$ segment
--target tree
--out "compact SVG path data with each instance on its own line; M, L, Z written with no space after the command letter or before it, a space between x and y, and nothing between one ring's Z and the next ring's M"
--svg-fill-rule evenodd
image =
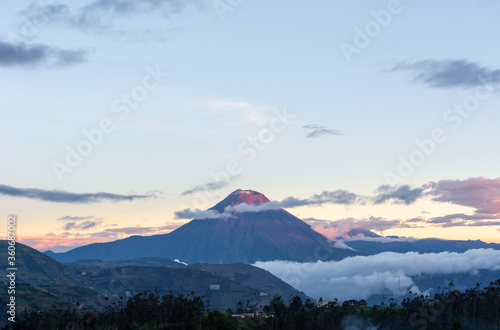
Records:
M464 328L462 324L459 320L456 320L453 325L451 329L452 330L464 330Z
M236 314L240 314L244 313L244 307L242 302L240 301L239 301L236 306L235 309L236 310Z

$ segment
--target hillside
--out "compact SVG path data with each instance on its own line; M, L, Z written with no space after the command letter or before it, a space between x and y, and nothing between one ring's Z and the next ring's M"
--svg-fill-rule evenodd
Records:
M16 280L18 284L31 284L33 289L26 289L23 297L28 305L38 306L37 300L58 302L66 296L68 304L87 296L93 301L97 292L106 296L115 301L121 297L126 298L146 290L158 290L162 295L170 292L187 294L193 292L198 296L203 296L205 300L209 300L213 309L224 310L229 307L233 308L239 301L262 305L267 304L275 294L285 297L301 296L305 300L306 296L266 271L253 266L241 264L235 265L198 265L186 266L177 264L173 267L161 267L142 266L153 262L152 259L132 260L123 260L113 264L130 264L136 266L121 266L110 268L113 263L96 261L74 263L72 267L62 264L39 252L17 242L16 247L18 268ZM7 255L6 241L0 241L0 259L5 262ZM5 263L0 270L1 282L7 282ZM153 259L156 263L169 261ZM86 293L82 295L73 296L76 292Z

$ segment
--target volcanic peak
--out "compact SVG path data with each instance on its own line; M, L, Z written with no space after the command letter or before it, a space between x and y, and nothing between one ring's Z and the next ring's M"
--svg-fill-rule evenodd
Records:
M271 201L264 195L256 191L250 190L243 190L239 189L230 194L233 195L238 196L238 202L234 205L238 204L245 203L249 205L258 205L266 203Z
M249 205L260 205L271 201L263 194L253 190L247 190L237 189L229 195L223 200L213 207L211 208L220 212L223 212L226 207L245 203Z

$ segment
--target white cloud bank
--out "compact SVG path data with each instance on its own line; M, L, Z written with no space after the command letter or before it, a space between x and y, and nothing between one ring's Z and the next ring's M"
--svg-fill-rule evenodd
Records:
M438 275L474 272L481 270L500 271L500 250L486 249L477 249L459 253L449 252L422 254L411 252L403 254L391 252L387 252L371 256L361 256L351 257L338 261L307 263L284 261L256 262L254 266L267 270L284 281L313 298L317 299L332 300L337 298L341 301L349 299L365 299L374 294L392 295L405 294L409 291L420 292L419 288L414 284L411 276L423 274Z

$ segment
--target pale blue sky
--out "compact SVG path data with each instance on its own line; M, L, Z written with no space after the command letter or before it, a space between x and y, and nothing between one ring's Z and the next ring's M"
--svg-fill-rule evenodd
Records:
M104 1L58 1L66 10L43 17L38 29L27 37L26 19L43 12L38 5L58 2L0 2L0 42L27 52L41 45L51 47L38 61L25 60L20 64L0 53L0 97L2 153L7 159L0 163L3 186L86 193L146 194L155 190L158 198L145 201L74 205L7 197L5 213L20 213L26 220L25 235L62 233L57 217L90 215L102 218L102 226L156 226L175 222L173 213L183 208L195 208L194 195L180 196L190 188L213 181L209 173L223 170L228 162L235 159L241 166L241 174L220 191L221 198L237 188L255 189L278 201L288 196L306 197L325 191L341 189L369 195L380 186L388 183L383 174L397 171L400 156L407 157L415 148L415 139L427 139L435 128L442 128L449 138L402 182L417 188L431 181L498 177L500 129L498 92L490 94L457 130L442 118L446 111L472 94L479 86L462 87L460 72L446 72L454 77L454 85L436 88L412 79L419 73L434 74L414 66L407 70L391 70L399 63L459 61L494 71L500 69L500 49L497 44L499 3L495 1L399 1L399 11L348 63L339 46L344 42L353 45L357 27L363 30L375 20L371 13L389 9L395 1L241 1L220 17L214 5L229 4L228 0L194 2L173 12L169 6L176 1L158 1L167 5L143 6L120 0L112 14ZM81 131L95 129L103 118L110 118L116 127L75 169L58 180L51 166L56 161L64 164L67 146L74 148L85 138ZM112 102L141 84L150 67L170 73L123 121L112 109ZM296 117L249 163L238 151L239 145L269 126L269 120L285 107ZM334 220L350 215L342 205L322 208L300 208L296 215ZM313 124L340 131L345 135L327 135L309 139L303 126ZM366 209L353 217L392 216L387 205L384 209ZM62 67L53 64L63 51L74 51L74 62ZM399 218L411 218L428 209L409 206ZM495 239L479 226L475 238ZM497 236L500 227L488 227ZM219 200L212 197L207 208Z

